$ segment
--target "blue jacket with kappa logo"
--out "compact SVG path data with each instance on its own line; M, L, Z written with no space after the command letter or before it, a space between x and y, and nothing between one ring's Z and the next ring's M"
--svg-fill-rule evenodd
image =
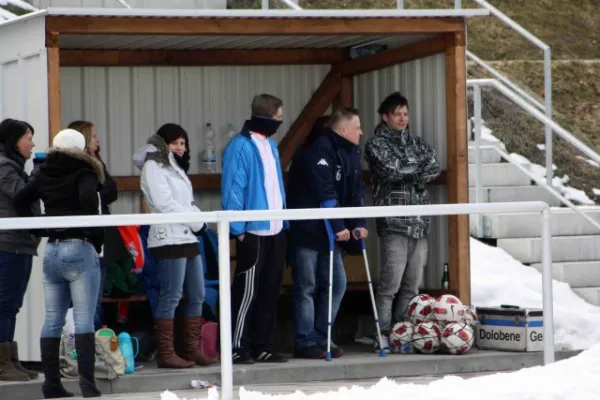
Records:
M294 156L289 172L287 190L288 208L315 208L332 206L337 207L355 207L363 205L364 191L364 184L362 176L361 155L360 147L351 143L330 129L326 129L315 141L310 147L300 148ZM323 220L300 220L291 222L290 229L294 245L321 251L328 249L328 239L325 225ZM348 228L351 232L354 228L367 226L362 217L344 220L336 219L329 220L334 234Z

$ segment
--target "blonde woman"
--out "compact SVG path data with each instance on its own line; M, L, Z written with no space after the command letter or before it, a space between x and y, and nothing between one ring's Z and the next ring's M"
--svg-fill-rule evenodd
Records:
M102 164L105 178L105 182L99 191L102 205L102 215L110 214L110 204L117 200L118 195L116 184L108 172L107 168L100 155L100 145L97 135L95 126L89 121L74 121L69 124L68 128L78 131L84 136L86 143L85 151L92 157ZM100 287L94 320L94 326L96 330L100 329L103 324L103 310L101 300L109 264L117 262L124 258L129 256L129 254L124 246L117 227L104 227L104 247L103 256L100 260L101 270L101 278Z

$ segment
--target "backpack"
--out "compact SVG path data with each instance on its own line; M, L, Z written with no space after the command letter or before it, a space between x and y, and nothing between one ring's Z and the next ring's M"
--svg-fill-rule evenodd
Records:
M95 371L95 377L99 379L113 380L125 373L125 360L117 346L116 350L111 350L111 337L105 336L99 336L96 331L95 340L95 350L96 354ZM62 332L59 353L59 366L61 375L66 378L78 378L79 376L75 343L75 337L73 325L73 318L72 309L69 309L66 319L66 323Z

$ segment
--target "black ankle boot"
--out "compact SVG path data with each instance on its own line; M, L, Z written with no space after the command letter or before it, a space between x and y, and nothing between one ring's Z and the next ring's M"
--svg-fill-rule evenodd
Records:
M80 376L79 383L83 398L96 397L100 397L101 393L96 387L94 375L95 359L95 333L88 333L84 334L75 334L75 341L79 374Z
M45 378L42 388L43 395L45 399L49 399L69 397L74 397L73 393L67 391L61 383L60 367L59 362L60 338L41 338L40 343L42 367Z

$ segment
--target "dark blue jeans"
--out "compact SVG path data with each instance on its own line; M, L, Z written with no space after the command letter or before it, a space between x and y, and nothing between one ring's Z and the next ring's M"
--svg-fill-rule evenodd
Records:
M33 257L30 255L0 252L0 343L9 342L13 341L14 337L16 322L16 317L22 305L27 286L31 275Z
M325 345L327 340L329 284L329 271L330 251L324 251L320 252L296 246L294 250L294 263L292 267L293 287L292 293L293 297L294 322L296 334L295 341L297 349L317 345ZM332 325L336 318L337 313L346 289L346 276L340 250L336 245L333 261L332 313Z

